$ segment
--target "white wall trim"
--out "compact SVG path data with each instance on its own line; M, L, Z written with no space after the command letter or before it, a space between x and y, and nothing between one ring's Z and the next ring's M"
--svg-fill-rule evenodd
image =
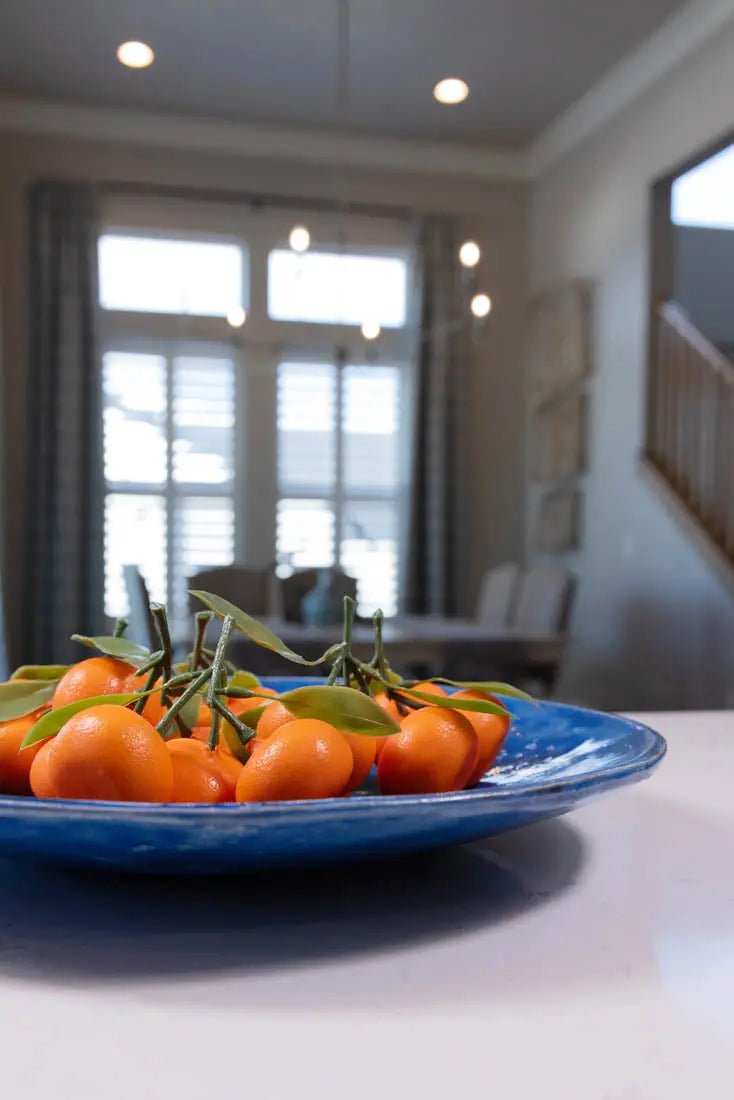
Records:
M689 0L689 2L659 28L644 40L583 96L548 126L525 150L524 163L527 178L535 179L607 122L626 108L734 17L734 0Z
M94 140L318 163L346 163L358 167L422 172L492 180L534 180L625 108L734 18L734 0L691 0L625 57L613 69L522 150L330 132L310 129L234 122L29 99L17 96L0 96L0 130Z
M55 103L10 96L0 96L0 130L169 148L194 149L220 153L324 163L337 162L359 167L413 171L490 179L520 179L524 170L520 151L412 140L335 133L299 128L228 122L219 120L147 113L113 108Z

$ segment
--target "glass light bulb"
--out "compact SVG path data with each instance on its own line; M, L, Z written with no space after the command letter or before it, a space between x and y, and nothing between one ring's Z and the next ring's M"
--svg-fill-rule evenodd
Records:
M309 231L305 226L297 225L292 228L289 235L289 243L292 250L299 253L307 251L310 244L310 235Z
M455 105L462 102L469 96L469 88L466 82L459 78L451 77L440 80L435 86L433 90L434 97L439 103Z
M153 63L155 56L153 49L146 43L139 41L132 40L121 43L116 52L117 59L122 64L127 67L139 69L148 67Z
M470 309L473 315L477 318L485 318L489 313L491 309L491 300L487 294L479 293L472 296Z
M475 267L478 263L481 256L481 252L477 243L472 240L467 240L460 245L459 254L459 259L461 264L465 267Z

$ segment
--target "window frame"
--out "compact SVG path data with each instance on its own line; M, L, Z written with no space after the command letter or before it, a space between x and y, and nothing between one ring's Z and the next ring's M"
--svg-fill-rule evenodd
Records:
M108 354L141 354L158 356L164 361L166 465L165 479L162 483L118 482L104 478L104 500L109 495L143 496L158 497L162 500L167 534L164 558L165 562L166 590L165 601L170 609L177 607L174 593L175 567L175 541L171 536L177 504L181 499L200 497L233 501L234 530L233 549L237 557L238 521L238 510L235 506L238 475L238 463L237 430L233 434L233 476L230 482L214 483L176 481L173 476L174 460L173 388L174 362L178 357L203 357L233 362L235 397L236 403L237 377L236 364L221 344L190 340L168 341L159 337L149 338L142 334L119 336L113 326L102 342L100 358L100 387L103 383L104 359ZM133 312L133 317L144 316Z
M279 496L277 464L277 376L280 361L335 362L340 355L347 366L374 363L400 369L400 491L380 499L394 499L398 510L398 614L403 606L409 511L413 421L414 364L417 332L416 257L413 227L402 219L347 215L348 234L343 233L343 215L282 208L259 209L234 201L213 204L193 199L160 199L120 193L105 197L99 233L236 244L243 250L243 304L248 314L244 329L233 329L223 317L106 309L98 305L101 356L109 352L136 352L162 355L167 361L167 379L171 376L170 361L178 355L201 354L231 358L234 364L235 400L234 478L230 494L234 503L234 560L268 568L276 561L276 513ZM287 246L290 228L301 221L310 227L313 251L345 251L351 254L392 256L406 260L406 320L402 328L383 328L376 344L365 341L357 325L275 320L268 316L267 289L269 252ZM343 491L340 512L335 514L335 557L338 561L344 498ZM170 592L173 539L167 542L168 583ZM192 486L188 495L207 496L206 486ZM224 496L218 487L208 487L212 496ZM347 493L346 499L360 499L357 493ZM361 499L379 499L372 492ZM105 493L117 490L105 483ZM173 503L166 500L166 516Z
M334 435L335 457L334 485L330 492L319 492L316 487L304 487L300 490L278 484L277 500L323 500L332 505L334 520L333 565L343 569L341 544L345 537L344 526L345 514L350 502L394 502L398 521L396 525L397 551L396 578L398 614L402 610L407 556L407 539L409 522L410 486L413 434L408 426L412 418L404 415L404 410L412 408L412 373L409 362L372 362L365 356L350 358L344 356L344 349L335 348L331 359L313 354L297 357L283 353L276 364L276 388L278 370L281 364L290 362L334 366L336 380L334 397L335 417ZM398 477L396 490L374 488L350 489L345 486L343 475L345 434L343 424L344 400L344 371L351 367L361 368L370 366L391 368L397 370L399 390L398 412L406 422L405 429L398 432Z

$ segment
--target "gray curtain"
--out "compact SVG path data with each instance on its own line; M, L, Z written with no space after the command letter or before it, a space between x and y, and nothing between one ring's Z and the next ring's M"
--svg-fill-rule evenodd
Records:
M467 429L470 358L468 306L461 268L457 258L460 237L452 219L438 216L426 219L421 228L419 252L422 272L420 338L416 387L413 475L406 600L408 613L450 615L459 611L463 542L465 546L468 492L466 455L469 441Z
M68 638L73 631L97 633L103 624L103 485L100 369L95 337L97 297L97 223L94 191L89 186L65 182L39 182L28 191L30 232L28 469L26 535L28 582L25 598L23 659L39 662L60 662L73 656L76 647Z

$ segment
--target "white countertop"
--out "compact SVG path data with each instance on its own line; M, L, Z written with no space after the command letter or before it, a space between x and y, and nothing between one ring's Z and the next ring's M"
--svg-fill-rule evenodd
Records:
M149 1097L200 1100L229 1095L257 1100L357 1100L380 1098L490 1100L556 1097L566 1100L716 1100L734 1096L734 713L641 715L669 739L669 756L651 780L559 819L488 841L406 860L335 870L222 881L156 881L33 870L0 860L4 896L0 913L0 1077L7 1100L144 1100Z

